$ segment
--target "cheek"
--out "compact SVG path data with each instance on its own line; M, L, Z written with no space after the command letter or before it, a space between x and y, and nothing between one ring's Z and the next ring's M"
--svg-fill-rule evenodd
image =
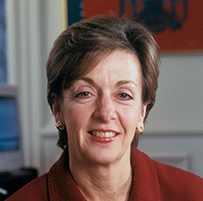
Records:
M133 107L128 107L130 108L125 108L125 110L121 111L120 114L122 125L126 131L128 133L134 135L138 121L139 121L139 114L137 110Z
M76 105L78 106L73 106L68 108L63 114L63 117L67 128L67 132L76 132L80 129L84 127L85 127L88 122L88 121L91 117L91 112L89 107L82 105Z

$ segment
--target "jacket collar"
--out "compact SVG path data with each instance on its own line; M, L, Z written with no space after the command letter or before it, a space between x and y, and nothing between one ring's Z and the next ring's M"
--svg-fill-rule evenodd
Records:
M160 201L160 193L158 179L157 175L156 170L152 161L147 155L140 151L136 148L133 148L131 155L131 160L134 177L133 186L131 194L129 198L130 201L146 200L155 201ZM86 201L86 200L77 187L71 175L69 168L69 163L68 150L65 150L62 154L58 161L53 165L48 174L48 192L50 201Z
M135 147L132 151L131 156L131 161L133 170L134 178L133 187L132 192L130 196L130 201L146 200L155 201L159 201L160 199L160 190L157 173L153 162L147 155L140 151L136 148Z

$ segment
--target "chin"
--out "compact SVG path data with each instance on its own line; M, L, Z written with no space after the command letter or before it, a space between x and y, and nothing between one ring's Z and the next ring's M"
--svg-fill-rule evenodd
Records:
M101 165L105 166L113 164L120 161L124 160L126 159L124 159L126 155L125 153L117 152L120 150L109 151L111 150L106 151L108 150L103 151L101 150L97 152L90 156L90 160L95 164Z

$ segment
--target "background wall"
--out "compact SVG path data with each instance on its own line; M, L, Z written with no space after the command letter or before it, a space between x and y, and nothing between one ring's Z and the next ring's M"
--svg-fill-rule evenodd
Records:
M24 158L26 166L34 166L38 168L41 174L48 170L52 163L57 159L61 152L59 148L55 146L57 138L57 132L55 128L55 123L46 101L46 84L45 67L49 52L55 39L59 35L62 30L62 5L61 1L49 0L40 1L24 0L9 0L7 3L8 47L8 53L9 83L19 86L21 117L22 115L22 127L24 150ZM203 166L202 152L203 136L203 109L202 105L203 93L203 81L202 77L203 73L202 62L203 64L202 52L195 54L179 54L161 55L161 70L157 101L145 125L146 131L140 139L139 149L143 150L156 159L191 171L203 177L203 170L199 167Z
M203 60L202 53L197 54L187 54L161 55L161 63L159 82L159 87L157 93L157 99L155 105L150 114L145 125L146 129L144 134L140 140L139 148L148 153L151 157L166 163L168 163L195 173L203 177L202 164L203 166L203 159L202 155L203 151L202 145L203 141L203 109L202 105L203 95L203 81L202 77L203 73Z

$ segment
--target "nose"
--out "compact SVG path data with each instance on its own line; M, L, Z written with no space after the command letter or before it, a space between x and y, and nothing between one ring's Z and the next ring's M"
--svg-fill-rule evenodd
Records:
M103 96L97 100L97 105L94 113L94 117L98 119L103 121L104 122L109 122L115 120L116 116L115 106L113 101L110 96L104 95L106 96Z

